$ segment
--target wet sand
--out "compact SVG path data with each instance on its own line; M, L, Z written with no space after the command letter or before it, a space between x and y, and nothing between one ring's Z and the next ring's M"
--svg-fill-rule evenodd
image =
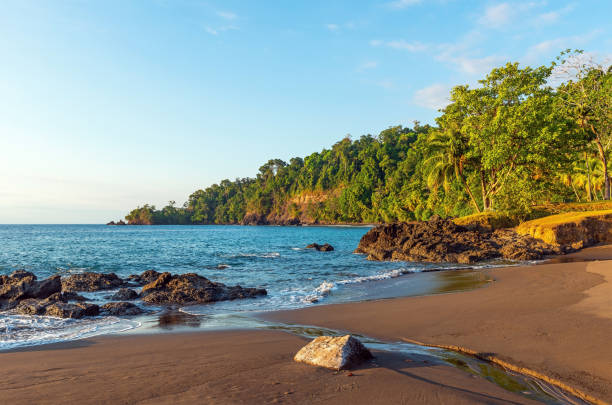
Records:
M488 287L470 291L443 295L412 297L347 304L312 307L294 311L283 311L266 314L265 319L341 329L389 340L407 339L435 345L456 345L482 353L489 353L510 363L548 375L604 401L612 403L612 273L612 257L612 246L588 248L563 258L569 262L483 270L487 275L495 280ZM590 260L595 258L600 260L583 262L573 260Z
M353 372L354 376L295 363L291 358L308 340L278 331L248 330L102 337L0 353L0 403L21 404L77 403L82 404L188 404L291 403L412 404L535 403L524 397L507 391L485 380L449 366L426 363L417 358L378 351L375 363ZM483 270L485 274L495 280L486 287L471 291L421 297L400 298L357 303L315 306L302 310L267 313L266 318L291 323L298 323L347 330L389 340L412 339L431 344L457 345L482 352L494 353L502 359L555 377L600 399L610 401L612 384L612 319L610 312L612 261L561 263ZM592 248L593 255L600 259L612 259L612 248ZM584 249L575 260L590 259L589 249Z

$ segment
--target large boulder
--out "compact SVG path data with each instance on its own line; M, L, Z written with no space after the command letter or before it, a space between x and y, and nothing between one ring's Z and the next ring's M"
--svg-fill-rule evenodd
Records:
M425 261L430 262L449 262L469 264L480 261L501 258L512 260L531 260L540 259L546 256L568 252L572 249L567 246L554 246L527 235L520 235L512 230L504 229L493 231L482 229L472 229L458 225L450 220L433 217L430 221L410 223L401 222L377 226L366 233L360 241L355 253L362 253L367 254L369 260Z
M138 315L144 313L142 309L134 304L129 302L111 302L101 306L100 309L101 314L105 315L120 316L129 316Z
M84 272L86 273L74 274L62 279L62 291L85 291L90 292L102 290L114 289L122 286L126 283L114 273L110 273L106 274L104 273Z
M251 288L244 288L240 286L227 286L221 283L213 282L202 276L193 273L174 275L166 272L159 275L156 280L146 285L142 288L141 295L143 301L149 304L179 304L184 305L204 303L226 300L232 300L242 298L251 298L268 294L265 289Z
M60 276L53 276L41 281L37 281L37 277L33 273L22 270L17 270L10 275L0 277L0 309L9 309L15 307L21 300L32 298L41 299L46 298L53 294L58 293L61 289L61 280Z
M339 337L325 336L318 337L298 351L294 358L295 361L336 370L350 369L355 367L368 360L373 358L371 352L357 339L349 335Z
M65 295L61 293L56 293L44 299L29 298L21 301L14 309L17 313L28 315L44 315L65 318L81 318L85 316L93 316L98 315L99 309L97 305L83 302L73 303L69 303Z
M317 243L313 243L306 246L307 249L314 249L318 251L323 251L325 252L334 250L333 246L328 243L321 245Z

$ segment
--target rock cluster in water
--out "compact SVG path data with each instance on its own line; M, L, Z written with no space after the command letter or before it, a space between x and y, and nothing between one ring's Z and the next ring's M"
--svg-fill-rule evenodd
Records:
M314 249L318 251L325 251L325 252L334 250L333 246L328 243L321 245L317 243L313 243L306 246L307 249Z
M364 362L373 358L371 352L357 339L350 335L340 336L341 337L323 336L318 337L302 348L298 352L294 357L295 361L336 370L350 369L355 367Z
M11 310L20 314L33 315L44 315L65 318L81 318L86 316L107 315L136 315L146 312L134 303L128 302L139 298L146 304L169 305L175 304L182 305L195 304L255 297L268 294L265 289L245 288L238 286L227 286L221 283L216 283L196 274L173 275L169 273L159 273L153 270L146 271L139 275L132 275L125 281L112 272L108 274L89 272L71 275L63 278L58 275L39 281L33 273L18 269L9 276L0 275L0 311ZM86 298L75 292L80 291L89 292L118 289L117 293L106 298L119 302L111 302L101 306L85 302ZM143 286L140 293L128 287Z
M415 223L395 223L377 226L366 233L361 239L355 253L367 254L369 260L425 261L430 262L448 262L470 264L481 261L499 258L521 261L542 259L547 256L567 253L573 250L570 246L554 246L527 235L520 235L510 229L501 229L493 231L482 229L472 229L457 225L451 219L442 219L437 216L428 221Z

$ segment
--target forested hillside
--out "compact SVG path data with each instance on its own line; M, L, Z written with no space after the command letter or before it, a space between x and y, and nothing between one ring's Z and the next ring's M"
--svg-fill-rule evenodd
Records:
M365 223L425 219L434 214L444 216L460 216L490 210L526 214L537 204L556 202L579 202L610 199L609 158L612 135L612 69L589 60L581 51L566 51L551 65L532 68L509 63L494 70L474 88L465 85L455 87L449 96L450 104L441 111L435 126L414 124L412 128L399 126L386 129L376 136L364 135L354 140L347 136L328 149L286 162L276 158L262 165L255 177L224 181L193 193L183 207L177 208L173 202L160 210L148 205L134 209L125 217L130 224L232 224Z

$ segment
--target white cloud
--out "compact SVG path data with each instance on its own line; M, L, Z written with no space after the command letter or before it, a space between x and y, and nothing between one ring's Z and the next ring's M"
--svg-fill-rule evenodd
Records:
M212 35L218 35L218 31L208 26L205 26L204 28L206 32Z
M538 15L535 20L536 23L543 24L548 24L556 22L562 16L570 12L575 8L575 4L570 4L560 9L552 11Z
M234 13L227 11L218 11L216 14L221 17L228 20L233 20L237 18L237 15Z
M339 28L340 27L336 24L326 24L326 28L330 30L331 31L337 31Z
M387 3L388 6L395 9L401 9L421 3L422 0L398 0Z
M383 41L379 40L370 40L369 43L370 45L375 47L384 46L394 49L402 50L406 50L412 52L416 52L428 50L428 46L417 41L409 42L402 40Z
M473 75L480 75L488 73L494 67L504 62L507 58L503 56L495 55L489 55L483 56L479 54L479 48L486 39L483 33L477 30L472 30L459 39L457 42L438 45L439 54L435 58L440 61L454 65L455 69L461 72Z
M450 102L449 98L451 89L450 86L438 83L418 90L414 93L413 102L417 105L427 108L437 110L441 109L447 106Z
M603 30L593 30L585 34L566 37L561 37L543 41L529 47L524 58L526 62L530 64L540 62L542 57L547 57L554 53L558 53L567 48L584 48L590 42L601 34Z
M508 24L512 19L516 11L517 10L508 3L502 3L487 7L483 15L479 19L479 23L488 27L493 28L499 28Z

